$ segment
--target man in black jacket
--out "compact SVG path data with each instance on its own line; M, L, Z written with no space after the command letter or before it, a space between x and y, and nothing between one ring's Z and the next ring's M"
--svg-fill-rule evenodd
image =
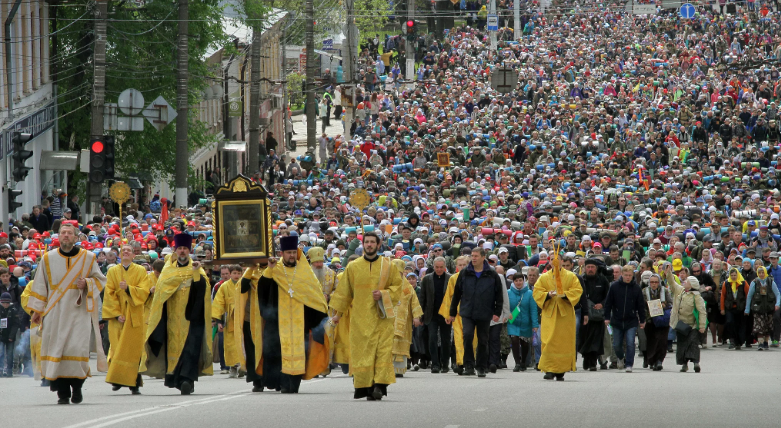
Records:
M471 263L460 273L456 283L450 309L450 317L447 324L452 323L459 312L459 304L463 325L464 357L465 375L474 375L476 367L478 377L485 377L488 359L488 338L491 319L498 323L502 311L504 290L501 280L498 275L488 264L485 260L485 250L479 247L472 249L471 258ZM476 364L472 346L475 330L478 340L477 359Z
M605 325L611 325L613 330L613 348L619 360L618 368L626 367L626 372L631 373L633 367L635 352L635 339L638 327L644 328L645 324L646 304L639 285L635 282L633 265L625 265L621 271L621 277L611 284L604 304L605 314ZM624 340L626 344L626 354L624 358Z
M582 326L579 337L579 352L584 356L583 366L584 370L597 371L597 359L603 355L604 346L605 326L602 322L602 318L590 319L589 308L593 308L595 314L604 309L604 304L610 285L607 279L600 271L600 265L604 270L604 263L600 260L591 258L585 261L585 274L582 279L583 293L581 300L584 304L582 310Z
M442 304L449 280L451 275L447 273L445 257L435 257L433 264L433 272L422 278L420 304L424 314L423 321L428 331L428 348L432 364L431 373L447 373L449 369L450 343L451 327L438 312ZM441 354L438 347L441 342Z
M33 211L29 219L30 224L32 225L34 229L41 233L51 230L51 225L47 216L43 214L39 205L33 206Z

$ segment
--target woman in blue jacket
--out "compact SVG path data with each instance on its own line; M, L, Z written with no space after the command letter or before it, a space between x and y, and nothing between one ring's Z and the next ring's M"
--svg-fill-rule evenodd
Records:
M519 272L513 275L513 285L508 289L509 304L514 317L507 323L507 331L511 341L511 347L514 359L516 364L513 370L514 372L525 371L527 364L527 358L532 342L533 335L539 327L538 314L537 306L532 296L532 291L527 285L523 274Z

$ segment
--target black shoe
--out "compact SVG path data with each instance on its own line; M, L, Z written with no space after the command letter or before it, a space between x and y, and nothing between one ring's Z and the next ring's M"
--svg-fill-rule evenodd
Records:
M481 368L478 368L477 371L477 376L483 378L481 377L486 377L486 374L485 369ZM494 373L495 373L495 371L491 372Z
M464 369L464 375L467 376L472 376L476 374L474 368L469 367Z
M534 369L537 371L541 371L539 368L538 364L539 363L535 364Z
M589 371L595 371L593 372L597 371L597 367L595 366L593 366L589 368Z
M728 349L735 349L735 345L732 343L730 343L728 347Z
M647 359L645 356L643 359L643 368L648 368L649 364L648 365Z
M747 348L752 348L752 344L748 343L744 346Z
M617 362L611 362L609 368L610 369L617 369L618 367Z
M457 366L454 370L455 373L460 376L464 375L464 367L462 366Z
M520 371L524 372L528 369L527 368L525 365L521 365L520 367Z
M441 369L440 373L448 373L449 371L448 367L446 365Z
M734 350L735 349L737 351L741 350L741 346L735 346Z
M378 401L372 396L370 395L366 397L367 401Z
M68 398L59 398L57 404L60 405L68 404L70 403L70 399Z
M428 363L426 361L422 361L419 363L419 367L422 369L424 369L428 368Z
M138 387L131 387L130 390L132 395L141 395L141 393Z
M43 387L50 387L50 381L46 379L43 379L40 386Z
M496 373L497 369L497 366L495 364L491 364L489 367L490 372L492 373Z
M520 372L521 368L521 365L520 364L516 364L514 368L513 367L513 372Z
M396 373L395 376L397 378L403 378L403 374Z
M252 389L252 391L253 393L262 392L264 391L264 387L262 386L254 386Z
M600 363L600 369L603 370L607 370L608 368L607 362L603 362L605 363Z
M123 387L120 385L116 385L116 384L112 386L112 391L118 391Z
M563 373L561 374L556 374L556 381L564 381L564 375Z
M186 381L182 383L180 387L181 395L189 395L193 392L192 384Z
M372 394L371 396L376 400L380 400L382 399L383 395L382 391L380 387L375 385L373 389Z
M501 369L505 369L507 368L507 364L504 362L500 362L499 367L497 368Z
M669 345L667 349L667 353L673 353L674 351L672 345Z
M71 401L74 404L78 404L82 402L83 400L81 389L74 389L72 394Z
M701 369L700 365L697 363L694 364L694 369L695 373L700 373Z
M433 366L431 369L431 373L434 374L440 373L440 368L436 366Z
M544 378L546 380L553 380L554 378L554 374L549 372L547 373L545 373Z
M282 393L280 394L288 394L292 393L292 391L286 388L281 388L280 392Z

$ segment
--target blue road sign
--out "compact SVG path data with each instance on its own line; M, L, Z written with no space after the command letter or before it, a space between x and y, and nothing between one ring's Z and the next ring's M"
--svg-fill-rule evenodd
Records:
M696 11L695 7L691 4L690 3L686 3L682 5L681 6L679 10L679 16L686 19L690 19L694 17L696 12Z

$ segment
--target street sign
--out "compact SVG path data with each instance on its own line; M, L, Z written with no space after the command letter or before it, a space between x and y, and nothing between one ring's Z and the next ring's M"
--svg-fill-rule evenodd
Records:
M656 4L633 4L632 9L632 13L635 15L656 15Z
M178 113L162 96L159 96L143 110L142 115L159 131L160 131L169 124L177 117Z
M488 15L487 18L487 30L490 31L498 31L498 19L497 15Z
M690 3L686 3L682 5L681 6L679 10L679 14L681 18L690 19L694 17L696 12L696 10L694 6Z
M767 16L769 12L769 10L767 6L762 6L760 12L763 17Z
M504 94L512 92L518 84L518 73L512 69L498 68L491 73L491 87L498 92Z

